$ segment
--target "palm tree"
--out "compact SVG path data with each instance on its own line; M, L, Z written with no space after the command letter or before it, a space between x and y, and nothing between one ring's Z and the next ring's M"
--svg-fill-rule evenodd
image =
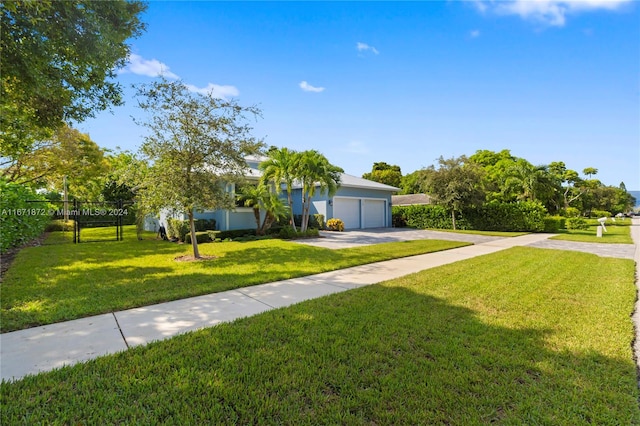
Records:
M328 159L317 151L311 150L301 153L298 171L298 176L302 184L302 216L301 231L306 231L309 220L311 199L319 189L321 195L325 191L329 197L333 196L337 190L340 184L340 175L343 171L342 169L329 163Z
M277 194L270 191L269 186L262 184L256 185L247 185L242 187L238 196L238 200L246 207L251 207L256 221L256 235L260 236L265 235L267 231L280 217L285 217L288 213L288 209L283 203ZM261 224L261 210L264 211L264 218Z
M261 235L260 207L263 199L268 195L268 191L265 185L249 185L241 186L237 198L245 207L249 207L253 209L253 213L256 221L256 235Z
M273 182L277 192L281 192L281 184L284 183L286 188L288 205L290 213L290 224L296 231L293 213L293 200L292 198L293 184L297 176L297 171L300 157L300 153L286 148L273 148L267 153L268 159L259 164L259 169L263 172L262 183Z

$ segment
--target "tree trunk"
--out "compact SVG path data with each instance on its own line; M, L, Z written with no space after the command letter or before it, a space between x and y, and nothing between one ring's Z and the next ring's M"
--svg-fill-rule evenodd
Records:
M262 230L260 224L260 212L259 208L253 208L253 211L256 222L256 235L258 236L263 235Z
M293 207L293 203L292 196L290 191L288 191L287 194L288 201L290 212L290 224L295 232L296 230L297 232L296 228L294 214Z
M195 230L195 225L194 220L193 209L191 209L188 214L189 217L190 231L192 245L194 258L200 258L200 254L199 253Z
M452 221L453 229L455 232L456 228L455 213L455 212L456 211L452 209Z

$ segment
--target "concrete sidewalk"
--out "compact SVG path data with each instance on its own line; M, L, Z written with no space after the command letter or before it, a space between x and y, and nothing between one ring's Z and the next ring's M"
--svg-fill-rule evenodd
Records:
M0 339L1 380L17 380L27 375L49 370L125 350L130 347L169 338L182 333L257 314L267 310L286 306L303 301L400 277L411 273L502 250L515 246L529 245L548 238L551 234L532 234L519 237L496 239L483 243L450 250L369 264L310 276L265 284L102 315L1 334Z

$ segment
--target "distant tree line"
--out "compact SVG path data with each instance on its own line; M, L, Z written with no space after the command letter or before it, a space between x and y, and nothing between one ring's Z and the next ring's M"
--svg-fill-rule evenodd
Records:
M514 156L506 149L501 151L479 150L473 155L447 159L440 157L437 164L413 172L403 176L399 166L380 162L374 163L372 171L363 175L364 178L400 188L399 194L425 193L430 195L435 202L449 208L451 212L460 211L464 206L479 205L490 202L514 203L524 201L536 202L544 206L550 215L571 215L577 211L580 215L588 216L597 211L604 211L613 214L628 212L635 206L635 198L627 191L623 181L618 187L606 185L594 177L599 171L593 167L587 167L582 172L582 176L576 171L567 168L564 162L559 161L544 165L535 166L525 159Z

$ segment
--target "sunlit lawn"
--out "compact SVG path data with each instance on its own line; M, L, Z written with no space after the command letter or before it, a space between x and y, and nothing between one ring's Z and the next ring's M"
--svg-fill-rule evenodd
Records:
M207 243L199 245L201 254L217 256L212 260L193 262L176 262L174 258L190 253L191 246L156 240L155 235L148 233L143 241L137 241L133 227L125 227L125 241L115 241L114 228L83 231L82 239L106 239L101 242L74 244L54 244L55 240L72 239L72 233L52 233L46 245L22 249L7 273L1 287L1 328L3 332L130 308L301 276L378 261L459 247L468 244L457 242L428 240L392 243L338 250L330 250L277 239L248 242Z
M463 230L441 229L428 229L434 231L455 233L464 234L468 234L488 236L505 237L503 238L520 236L528 234L530 232L518 232L496 231L492 231L470 230Z
M602 237L597 237L597 229L599 225L596 219L590 219L586 221L589 225L589 230L563 230L556 236L550 238L552 239L581 242L604 243L633 244L630 232L631 219L627 218L616 219L616 222L608 221L605 225L607 232L603 232Z
M634 262L580 253L529 248L516 248L436 268L373 286L316 299L85 363L0 386L1 424L225 424L486 425L625 425L640 424L637 379L631 348L634 333L630 317L635 301Z

